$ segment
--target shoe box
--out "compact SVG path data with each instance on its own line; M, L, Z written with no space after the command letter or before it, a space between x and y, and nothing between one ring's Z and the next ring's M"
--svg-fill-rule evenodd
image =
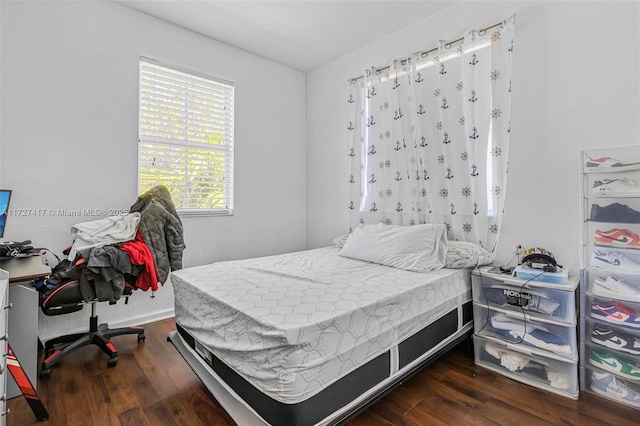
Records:
M583 368L581 373L584 381L584 388L597 395L611 400L637 409L640 408L640 383L621 377L610 372L596 367L587 362Z
M539 355L531 351L522 345L509 343L499 340L474 335L473 339L476 364L510 378L537 388L541 389L574 399L578 399L579 389L577 365L577 360L571 361L564 359L555 359Z
M586 243L592 244L599 248L599 247L611 249L627 249L636 250L640 249L640 224L618 223L608 223L589 221L586 227Z
M589 197L601 199L620 199L640 197L640 188L637 177L640 177L640 171L636 170L613 172L609 169L603 169L601 170L595 170L586 172L586 187L587 189L583 195Z
M624 301L617 298L613 298L597 296L586 294L584 298L585 303L584 307L585 311L585 316L604 324L611 325L632 331L640 331L640 318L637 316L640 311L640 303Z
M529 281L508 276L492 274L481 269L474 271L472 278L472 290L477 302L491 307L516 310L528 314L533 318L546 319L575 324L577 316L577 307L576 292L577 282L561 284L557 284L533 281Z
M587 200L586 212L588 215L586 219L593 222L600 222L604 225L613 223L622 224L622 228L626 227L626 224L640 224L640 202L637 198L605 199L597 198Z
M581 286L582 294L602 299L606 299L619 300L625 302L640 303L640 275L616 274L606 271L591 269L587 269L582 272Z
M525 348L532 353L545 357L562 360L577 361L578 355L577 334L576 329L577 321L570 323L559 322L552 319L537 317L515 309L505 309L481 303L476 301L473 306L474 316L474 333L479 336L500 340L512 345L517 345Z
M591 344L615 350L622 354L629 355L640 360L640 329L636 329L608 323L588 317L586 318L581 318L581 340L582 344ZM598 330L603 331L607 331L613 339L613 344L603 342L602 340L608 340L601 337L599 340L593 336L599 336ZM630 342L628 346L633 346L634 341L637 349L621 349L620 345L626 345L626 342ZM583 357L586 361L586 356Z
M596 246L589 244L585 249L585 263L587 268L592 271L597 272L607 273L611 275L625 275L633 278L635 275L635 281L638 282L640 274L640 250L600 246Z

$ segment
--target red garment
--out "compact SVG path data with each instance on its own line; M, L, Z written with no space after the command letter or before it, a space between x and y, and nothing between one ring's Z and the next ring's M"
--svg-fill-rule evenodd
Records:
M136 279L136 286L144 291L151 289L154 291L158 290L158 278L152 253L151 252L145 243L139 231L137 231L135 240L123 244L121 249L129 254L131 263L135 265L144 265L144 270L140 273Z

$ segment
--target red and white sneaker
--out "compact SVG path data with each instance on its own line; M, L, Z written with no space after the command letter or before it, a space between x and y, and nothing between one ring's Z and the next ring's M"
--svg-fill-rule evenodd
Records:
M624 305L619 303L611 303L611 304L594 300L591 310L591 317L602 320L609 323L634 328L640 328L640 320L635 311Z
M621 171L640 170L640 162L629 163L610 157L606 157L596 158L588 157L586 164L586 171L593 171L595 170L610 169L606 171Z
M595 234L594 241L596 245L613 247L624 248L640 249L640 236L639 236L627 229L612 229L608 231L595 230Z

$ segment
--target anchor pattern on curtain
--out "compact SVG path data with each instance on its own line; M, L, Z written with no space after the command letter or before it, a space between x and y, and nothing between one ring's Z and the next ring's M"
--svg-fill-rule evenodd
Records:
M363 223L382 223L400 225L411 225L425 223L446 223L448 239L475 242L493 253L499 237L506 191L510 128L511 65L515 16L498 27L485 31L470 30L460 44L453 46L441 41L437 50L425 57L422 53L416 53L408 60L397 60L385 70L366 70L362 79L349 80L347 98L347 140L350 163L349 178L349 231Z

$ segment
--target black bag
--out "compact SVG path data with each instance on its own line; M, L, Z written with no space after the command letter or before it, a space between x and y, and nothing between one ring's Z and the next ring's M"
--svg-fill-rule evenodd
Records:
M30 252L33 250L33 246L30 245L32 241L27 240L22 242L8 242L0 243L0 257L18 257L25 254Z
M39 280L34 283L37 291L44 293L54 289L60 285L69 281L78 280L80 274L78 268L67 259L64 259L54 266L49 277L44 279Z

